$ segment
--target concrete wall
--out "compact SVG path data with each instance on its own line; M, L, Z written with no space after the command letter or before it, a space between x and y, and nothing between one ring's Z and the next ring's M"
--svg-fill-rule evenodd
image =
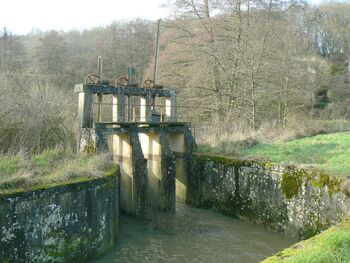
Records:
M193 205L201 207L212 207L228 215L302 238L306 238L314 235L339 222L341 218L350 213L350 206L349 189L343 186L350 185L348 180L343 180L320 173L305 170L294 167L287 167L264 162L254 161L234 160L222 157L206 156L195 156L192 161L191 173L188 178L188 189L187 202Z
M117 239L118 227L118 176L110 176L93 180L27 192L22 192L5 195L0 195L0 262L85 262L87 258L97 257L113 246Z

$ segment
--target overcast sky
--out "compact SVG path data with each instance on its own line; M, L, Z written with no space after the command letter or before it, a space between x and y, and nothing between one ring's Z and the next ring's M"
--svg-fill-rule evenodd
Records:
M62 30L66 31L74 28L79 30L86 29L96 26L102 26L107 25L116 20L125 20L139 17L142 18L155 20L167 16L169 10L159 7L165 0L71 0L1 0L0 29L7 27L13 34L25 34L30 32L34 27L44 31L50 29ZM315 4L321 0L310 0Z
M34 28L38 28L42 30L54 29L59 30L68 30L73 28L80 29L90 28L99 25L104 26L116 20L125 20L139 17L142 18L155 20L166 16L168 11L160 6L165 0L72 0L1 0L0 29L7 27L13 34L25 34L29 32Z

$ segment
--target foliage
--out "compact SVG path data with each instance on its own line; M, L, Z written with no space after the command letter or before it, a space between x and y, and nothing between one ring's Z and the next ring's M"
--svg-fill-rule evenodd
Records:
M68 97L63 90L58 90L51 86L45 85L44 81L40 80L36 73L31 74L28 76L18 76L15 80L14 75L0 74L3 78L4 82L0 83L0 90L2 94L0 98L0 148L2 152L16 152L22 149L31 153L38 153L48 148L53 148L57 145L61 145L65 147L71 147L74 141L75 109L75 102L71 96Z
M214 142L218 143L222 138L238 129L257 133L268 126L288 135L288 127L299 128L293 122L318 118L333 119L350 119L348 86L349 80L349 42L350 3L323 3L318 7L308 6L300 1L256 1L172 0L168 3L173 7L176 15L162 22L160 55L159 82L178 91L178 102L192 108L179 107L179 120L190 120L195 123L209 128L206 133L214 134ZM84 82L84 77L91 73L96 73L96 59L101 54L104 59L104 78L113 82L116 76L126 75L128 65L137 68L137 82L151 78L153 65L153 46L155 26L153 22L137 19L127 22L114 22L106 27L98 27L82 31L72 30L68 32L51 31L45 32L36 31L24 36L15 36L7 28L0 32L0 93L0 148L2 152L17 151L22 148L35 153L62 143L73 147L76 135L76 100L72 90L74 84ZM200 139L208 134L199 133Z

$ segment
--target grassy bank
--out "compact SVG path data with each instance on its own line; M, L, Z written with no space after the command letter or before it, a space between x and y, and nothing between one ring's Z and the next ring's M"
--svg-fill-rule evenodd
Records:
M336 133L320 135L298 139L286 142L276 143L265 143L253 145L248 143L234 143L221 145L216 147L202 146L198 147L200 152L209 152L223 154L230 154L238 157L262 159L274 162L278 162L292 164L303 164L329 173L333 175L345 176L350 175L350 132L344 132L342 133Z
M340 224L329 229L314 237L296 244L291 247L280 252L274 256L267 259L262 262L267 263L281 262L288 263L302 263L306 262L313 263L324 262L331 263L350 262L350 219L348 218L343 220Z
M104 175L114 166L111 157L107 155L96 155L80 154L78 155L59 148L51 150L45 151L39 155L28 157L20 153L16 155L8 156L0 156L0 194L7 193L15 191L28 190L42 186L80 180L100 177Z

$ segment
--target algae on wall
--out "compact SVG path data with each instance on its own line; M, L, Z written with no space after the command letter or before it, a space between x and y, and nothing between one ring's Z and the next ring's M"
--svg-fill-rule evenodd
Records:
M240 219L246 220L279 231L303 238L307 238L316 234L339 222L341 218L350 211L350 198L341 191L341 186L344 182L340 179L312 171L308 171L290 166L284 166L266 162L251 160L235 160L220 156L198 155L193 160L189 182L197 182L190 185L189 195L187 199L189 203L198 206L213 207L224 213Z
M83 262L88 258L92 258L101 255L115 244L118 230L118 177L115 172L109 176L92 180L27 192L21 192L0 196L0 230L1 234L0 243L0 262Z

